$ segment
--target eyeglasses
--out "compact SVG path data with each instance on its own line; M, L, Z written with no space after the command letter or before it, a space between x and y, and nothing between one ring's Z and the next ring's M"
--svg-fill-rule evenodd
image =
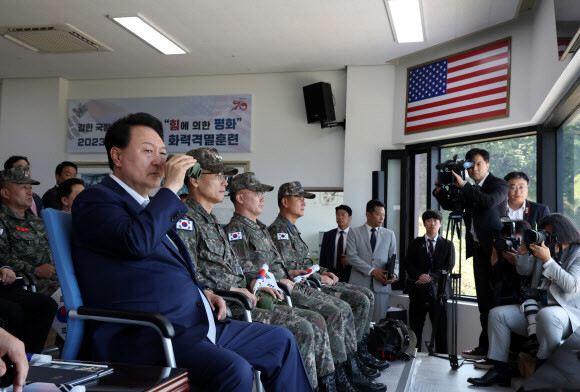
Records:
M206 172L202 172L201 175L206 174L214 174L216 175L218 180L222 180L223 182L224 178L228 183L232 177L231 175L227 175L223 173Z
M519 191L523 191L529 188L527 187L529 186L510 186L509 189L510 191L514 191L518 190Z

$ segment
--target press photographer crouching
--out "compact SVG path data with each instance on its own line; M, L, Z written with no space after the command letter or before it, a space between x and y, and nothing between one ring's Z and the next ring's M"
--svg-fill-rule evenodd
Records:
M574 222L565 215L554 213L545 217L540 223L540 232L526 230L516 258L516 267L519 274L531 278L530 288L523 289L523 305L509 305L497 307L491 310L489 318L489 348L488 356L494 363L494 367L480 378L469 378L467 381L476 386L489 386L495 384L506 386L511 384L510 373L507 362L510 343L510 332L523 336L533 336L535 320L535 333L539 347L537 354L538 366L542 364L560 344L561 340L566 338L580 326L580 231ZM538 312L527 307L536 304Z
M490 288L491 272L490 260L492 249L492 239L498 235L503 226L500 217L504 214L507 201L508 187L507 182L492 175L489 171L490 163L490 155L486 150L475 148L466 152L465 161L458 168L466 168L469 175L474 181L474 185L466 182L462 172L453 167L450 174L453 180L452 184L443 187L437 179L433 193L443 209L459 212L463 211L463 219L465 223L466 253L467 258L473 256L473 263L476 292L482 330L477 347L460 353L464 358L475 359L484 359L488 348L487 329L489 312L494 302L494 294Z

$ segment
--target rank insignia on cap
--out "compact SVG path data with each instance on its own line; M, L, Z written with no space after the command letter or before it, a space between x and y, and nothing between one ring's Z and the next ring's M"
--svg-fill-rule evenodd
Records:
M228 233L228 239L231 243L231 241L241 240L243 237L243 235L241 231L236 232Z
M277 239L280 240L288 240L289 238L289 237L288 233L277 233Z
M176 229L179 230L185 230L192 231L194 230L194 226L193 221L189 220L181 219L176 224Z

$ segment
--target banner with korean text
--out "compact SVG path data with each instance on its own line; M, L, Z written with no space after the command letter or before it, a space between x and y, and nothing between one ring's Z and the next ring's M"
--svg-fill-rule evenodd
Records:
M69 100L68 111L67 153L87 152L96 153L105 152L104 137L107 130L114 121L130 113L145 112L157 117L162 123L164 128L163 139L169 152L183 152L200 147L213 147L221 151L231 151L250 152L252 95L231 95L170 97L95 99Z

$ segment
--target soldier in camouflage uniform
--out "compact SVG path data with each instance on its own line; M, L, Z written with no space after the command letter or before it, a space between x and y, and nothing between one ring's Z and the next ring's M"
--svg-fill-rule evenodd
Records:
M350 306L345 302L334 296L330 296L310 287L304 282L295 285L292 280L295 276L305 272L296 270L288 271L264 224L257 219L263 210L264 192L269 192L273 190L272 186L261 184L252 171L235 176L230 183L230 197L235 207L235 213L225 230L231 245L241 262L246 276L256 276L264 264L268 265L270 271L278 281L284 283L292 289L292 299L294 306L303 307L321 314L325 319L330 337L331 352L325 352L321 349L317 354L318 364L328 358L336 364L336 372L332 375L332 368L328 367L326 372L321 372L319 367L319 375L328 375L319 381L319 385L331 391L329 387L335 380L339 390L348 390L353 388L345 372L344 364L347 360L347 354L355 355L357 347L354 319ZM368 369L369 374L376 376L380 375L376 370Z
M197 271L201 280L213 290L238 291L243 293L256 305L257 299L248 289L252 290L253 284L249 285L235 254L230 247L225 233L218 220L211 212L213 206L223 200L227 184L226 175L236 174L237 170L223 165L216 149L210 148L200 148L186 153L195 158L203 169L200 179L186 178L189 195L185 203L189 211L177 225L178 233L194 257ZM323 317L317 313L302 309L297 309L281 305L275 305L272 311L255 308L251 311L253 321L269 324L274 324L286 327L294 334L313 388L317 386L315 351L317 347L329 346L328 335ZM241 316L242 312L233 308L234 315ZM274 296L274 290L265 287L264 291L268 291ZM315 333L314 329L320 330Z
M30 178L29 167L18 166L13 168L0 172L0 198L2 202L0 208L0 258L2 264L10 267L17 273L24 272L33 274L38 278L37 289L39 293L50 295L59 289L59 285L43 221L28 210L33 202L31 185L36 185L40 183Z
M305 204L304 198L312 199L316 195L304 191L299 181L281 184L278 193L278 202L280 209L279 215L269 227L268 230L288 268L292 270L308 269L315 263L310 259L308 247L301 237L300 232L295 225L296 220L303 216ZM338 281L338 277L324 268L320 268L320 272L313 275L323 283L322 292L336 296L350 304L354 314L359 351L360 355L372 366L377 368L388 367L387 361L375 362L375 358L366 351L366 340L374 310L374 293L369 289Z

